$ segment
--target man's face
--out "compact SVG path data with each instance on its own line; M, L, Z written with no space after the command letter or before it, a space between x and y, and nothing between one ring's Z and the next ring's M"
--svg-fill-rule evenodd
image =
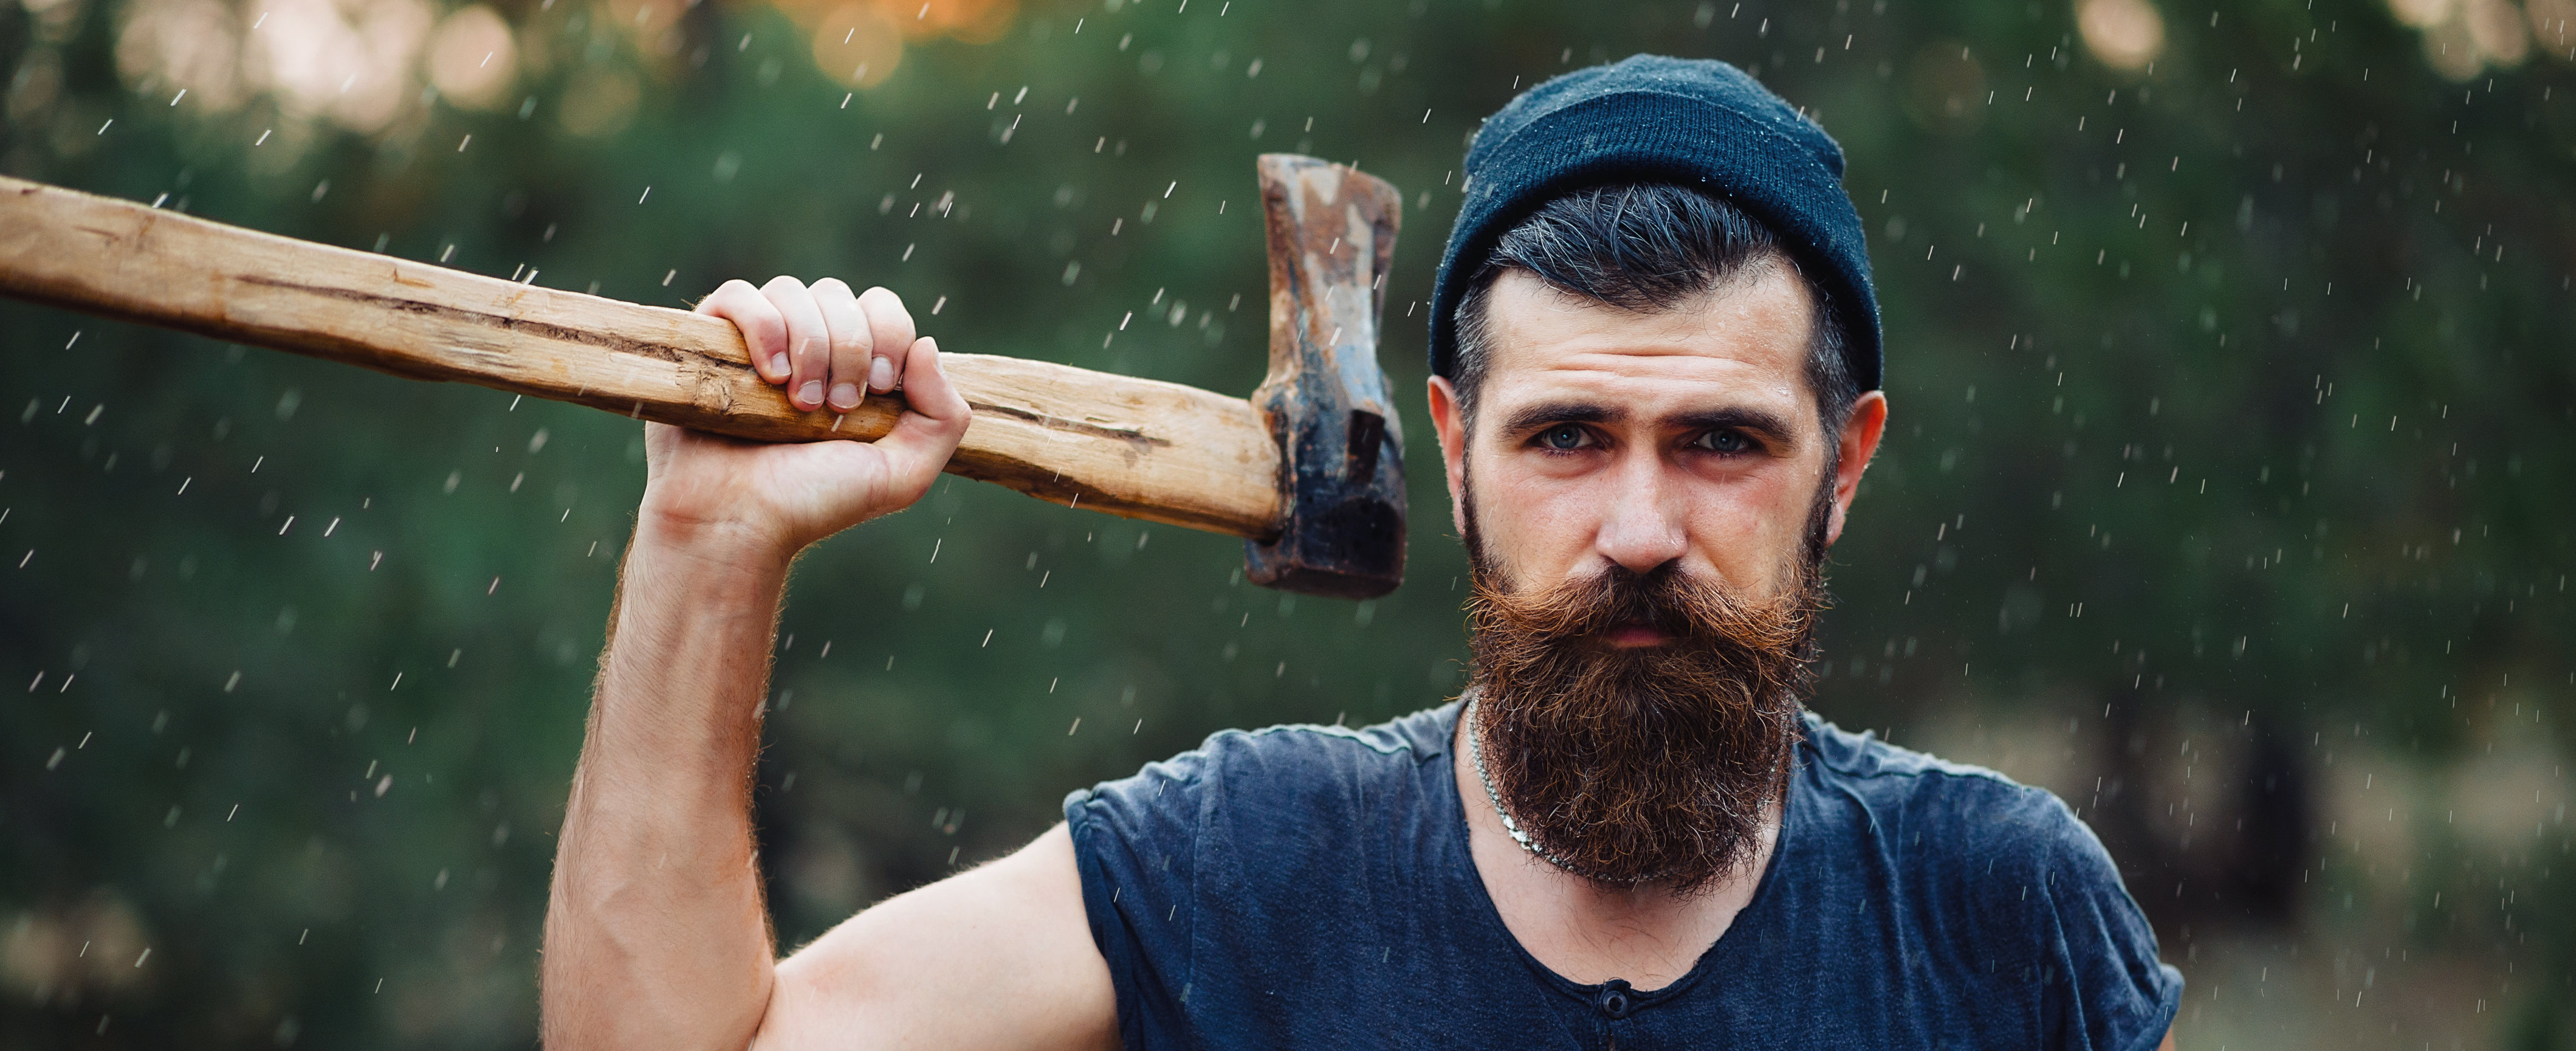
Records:
M1444 378L1431 380L1432 413L1441 440L1455 523L1463 535L1472 514L1487 558L1516 590L1540 589L1621 566L1641 575L1665 564L1754 600L1775 598L1790 584L1829 464L1835 470L1825 541L1838 537L1846 510L1884 423L1885 403L1876 391L1863 396L1830 446L1805 378L1813 305L1802 280L1784 263L1758 267L1680 309L1648 315L1558 293L1524 270L1504 272L1488 296L1489 359L1471 432L1459 414L1455 391ZM1652 645L1652 633L1631 633L1618 643Z
M1804 377L1812 312L1803 284L1787 266L1764 266L1672 312L1644 314L1583 302L1516 270L1499 279L1488 299L1489 363L1472 429L1444 380L1431 385L1458 525L1470 544L1476 586L1470 603L1479 766L1518 825L1559 866L1608 886L1664 881L1686 892L1751 861L1787 769L1821 584L1819 565L1884 422L1884 399L1870 393L1830 445Z

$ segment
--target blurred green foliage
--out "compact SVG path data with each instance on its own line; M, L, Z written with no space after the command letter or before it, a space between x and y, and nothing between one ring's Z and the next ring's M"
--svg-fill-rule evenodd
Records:
M1481 0L1320 7L1263 0L936 3L823 9L617 0L508 0L501 74L472 63L476 27L407 1L22 0L0 11L0 170L289 235L650 303L683 305L727 277L838 276L899 291L942 343L1248 392L1264 371L1265 279L1252 157L1285 149L1356 163L1407 191L1382 356L1400 391L1421 389L1422 308L1458 193L1454 168L1479 118L1544 76L1643 50L1735 60L1817 116L1844 144L1884 295L1893 424L1835 560L1821 712L1908 739L1948 724L2024 735L2068 756L2054 786L2105 834L2198 992L2253 981L2197 948L2217 930L2301 946L2334 1003L2398 1011L2387 1039L2568 1047L2576 950L2559 720L2571 715L2568 513L2576 508L2576 120L2564 1L2158 3L2149 41L2131 1L1566 4ZM535 952L553 842L642 464L633 422L6 303L0 308L0 1005L0 1045L502 1045L532 1038ZM1371 604L1293 598L1242 584L1237 542L1063 509L960 480L805 557L786 608L757 804L782 940L792 947L870 901L1011 848L1048 824L1063 793L1188 747L1212 729L1292 720L1370 722L1442 701L1462 682L1458 553L1418 399L1405 397L1416 519L1408 585ZM360 27L303 53L268 36L329 15ZM2398 790L2339 781L2362 756L2414 788ZM2387 805L2388 833L2342 828L2355 799ZM2476 960L2451 976L2394 960Z

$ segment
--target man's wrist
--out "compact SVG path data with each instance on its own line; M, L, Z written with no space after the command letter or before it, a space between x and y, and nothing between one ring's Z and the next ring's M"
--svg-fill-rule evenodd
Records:
M659 565L671 569L692 566L753 579L783 578L802 546L779 532L737 520L703 520L657 512L648 502L640 510L633 545Z

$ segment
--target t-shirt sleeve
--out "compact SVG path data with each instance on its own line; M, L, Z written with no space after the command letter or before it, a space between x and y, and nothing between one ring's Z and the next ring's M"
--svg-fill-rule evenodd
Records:
M1153 1020L1179 1018L1189 996L1200 835L1211 804L1214 759L1204 749L1149 765L1134 776L1070 793L1063 808L1074 847L1089 927L1112 976L1121 1036L1127 1047L1155 1046L1162 1035Z
M2160 961L2156 937L2099 839L2054 796L2033 790L2034 823L2050 832L2039 839L2049 845L2041 887L2049 906L2049 929L2036 932L2049 941L2041 947L2045 965L2063 979L2046 983L2042 1015L2044 1046L2072 1051L2154 1051L2178 1014L2184 983L2179 970Z

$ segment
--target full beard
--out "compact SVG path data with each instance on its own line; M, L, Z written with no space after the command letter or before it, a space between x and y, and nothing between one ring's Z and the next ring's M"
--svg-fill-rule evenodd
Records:
M1779 595L1758 602L1670 563L1642 575L1619 567L1526 594L1515 592L1482 550L1471 513L1467 525L1473 593L1466 608L1472 633L1474 722L1484 772L1505 810L1550 862L1601 887L1625 889L1653 880L1685 895L1751 865L1760 854L1763 829L1790 775L1801 701L1808 691L1815 621L1824 599L1821 571L1824 493ZM1660 645L1622 649L1607 643L1609 632L1632 623L1651 626L1668 638Z

